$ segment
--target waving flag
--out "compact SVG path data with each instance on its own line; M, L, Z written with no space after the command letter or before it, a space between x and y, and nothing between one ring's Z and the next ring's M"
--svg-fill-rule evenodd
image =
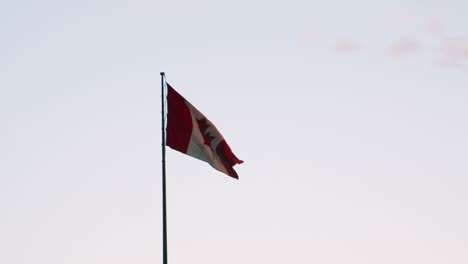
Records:
M232 167L243 162L235 156L226 142L215 126L199 111L169 85L167 82L167 134L166 145L173 149L208 163L214 168L234 178L239 179L237 174Z

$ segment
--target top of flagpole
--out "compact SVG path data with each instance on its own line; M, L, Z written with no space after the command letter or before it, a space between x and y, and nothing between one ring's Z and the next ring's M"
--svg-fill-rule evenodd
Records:
M165 72L160 72L161 77L162 76L165 76Z
M161 118L162 126L161 124L162 136L162 193L162 204L163 226L163 264L167 264L168 262L167 236L167 220L166 199L166 176L165 155L165 151L166 143L165 136L166 138L165 127L165 100L164 93L165 73L160 71L161 77Z

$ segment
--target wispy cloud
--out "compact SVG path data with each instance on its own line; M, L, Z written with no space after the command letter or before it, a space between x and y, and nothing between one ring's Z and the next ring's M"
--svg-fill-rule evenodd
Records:
M453 57L459 59L468 59L468 34L467 36L463 36L449 37L442 40L441 45L441 49L443 53L447 56Z
M392 24L398 24L403 25L412 24L416 22L417 21L417 17L415 15L411 14L391 14L393 15L388 15L385 20L386 20L387 23Z
M338 53L344 54L348 54L356 51L361 49L363 48L354 41L348 38L341 38L341 39L336 40L334 50Z
M394 58L402 58L414 56L420 53L426 59L430 61L434 61L434 65L440 67L456 68L468 70L468 35L454 36L448 37L449 30L446 30L449 24L442 16L436 14L431 16L418 16L409 13L389 15L385 18L387 23L391 23L393 29L389 32L388 37L395 33L401 36L387 39L386 48L379 47L379 43L372 43L372 35L365 39L347 35L339 34L327 39L328 34L321 35L315 31L303 31L296 34L296 38L302 41L317 43L323 36L323 43L330 45L330 51L342 55L347 55L364 51L377 51L381 53L385 53ZM361 44L366 42L366 47Z
M402 57L412 55L416 53L419 50L420 46L417 40L413 38L406 37L402 38L401 38L392 44L390 48L390 54L394 57Z
M426 23L426 30L430 33L438 34L443 33L444 27L442 18L438 16L433 16L429 17Z
M297 38L302 41L315 41L319 39L320 37L319 33L310 31L305 31L297 33Z
M436 62L436 66L455 67L462 67L468 64L468 35L466 36L447 37L442 40L440 46L440 55Z

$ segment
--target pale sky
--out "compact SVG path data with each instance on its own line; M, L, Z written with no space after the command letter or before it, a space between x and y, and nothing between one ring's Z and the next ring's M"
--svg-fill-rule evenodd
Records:
M240 177L239 182L215 170L207 164L167 149L169 263L239 264L282 263L355 264L468 264L468 29L467 2L463 0L429 1L246 1L61 1L1 0L0 9L0 264L130 264L162 263L161 218L161 170L160 71L166 72L168 82L212 121L222 133L236 155L246 162L235 167Z

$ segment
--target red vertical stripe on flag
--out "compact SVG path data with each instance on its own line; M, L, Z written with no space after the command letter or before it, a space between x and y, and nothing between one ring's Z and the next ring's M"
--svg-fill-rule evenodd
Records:
M191 136L193 126L192 123L192 117L190 111L185 103L185 99L179 94L167 83L167 105L168 109L167 118L167 135L166 144L170 147L183 153L186 153L188 148Z

